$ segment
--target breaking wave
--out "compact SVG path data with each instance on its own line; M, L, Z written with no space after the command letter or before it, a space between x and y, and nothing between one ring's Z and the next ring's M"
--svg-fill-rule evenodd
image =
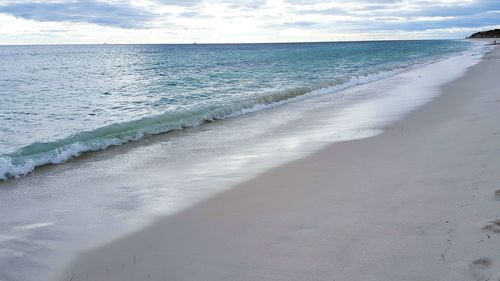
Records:
M86 152L102 150L112 146L116 146L129 142L139 140L149 135L155 135L198 125L250 113L306 98L312 96L332 93L350 87L378 80L396 74L405 68L399 68L392 70L343 80L339 79L327 85L319 85L315 87L299 87L233 102L226 105L213 105L195 110L180 112L168 112L158 115L127 122L113 124L88 131L84 131L63 139L51 142L35 142L12 153L0 155L0 180L5 180L11 178L16 178L31 172L37 167L50 164L61 164Z

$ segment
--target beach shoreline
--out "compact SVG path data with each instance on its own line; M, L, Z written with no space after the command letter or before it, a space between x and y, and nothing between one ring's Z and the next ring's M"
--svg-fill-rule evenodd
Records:
M0 256L0 279L12 281L43 280L56 280L60 271L83 252L93 249L145 228L163 217L187 210L199 203L281 165L312 154L333 143L373 136L387 130L398 129L391 124L420 106L433 100L439 93L439 86L462 76L469 67L478 63L489 48L482 43L454 42L426 42L417 45L469 46L466 50L426 58L424 63L395 70L387 75L363 76L352 79L354 84L344 85L344 89L326 88L325 92L315 93L303 98L240 116L154 136L79 157L62 165L45 166L26 177L0 182L2 202L0 212L10 214L0 219ZM412 43L403 40L395 45Z
M500 51L497 46L462 77L443 86L441 95L388 127L382 134L369 138L332 144L314 154L273 169L184 211L161 219L149 227L84 253L60 275L60 280L209 280L492 280L500 278L498 236L499 201L495 199L495 192L500 189L498 182L500 128L497 121L500 117L498 88L494 86L499 75Z

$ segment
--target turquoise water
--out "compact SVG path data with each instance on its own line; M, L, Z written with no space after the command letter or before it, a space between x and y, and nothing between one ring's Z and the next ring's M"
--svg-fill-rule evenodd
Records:
M203 123L256 111L308 96L336 90L385 77L412 66L467 49L471 43L464 41L398 41L322 43L209 45L92 45L58 46L0 46L0 180L23 175L42 165L62 163L86 151L97 150L139 139L145 136L198 125Z

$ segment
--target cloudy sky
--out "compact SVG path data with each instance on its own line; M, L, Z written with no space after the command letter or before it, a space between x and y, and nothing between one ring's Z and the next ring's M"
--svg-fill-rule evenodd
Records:
M74 0L58 1L0 0L0 44L92 43L184 43L253 42L327 41L348 40L443 38L461 38L476 31L500 27L500 0L330 0L139 0L134 1L118 0Z

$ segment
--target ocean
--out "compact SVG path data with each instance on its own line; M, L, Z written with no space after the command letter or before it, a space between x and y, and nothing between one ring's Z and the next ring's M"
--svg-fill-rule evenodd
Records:
M1 46L0 54L0 180L24 175L43 165L63 163L87 151L95 151L141 139L149 135L154 135L253 112L316 94L329 93L389 76L410 67L467 49L471 43L463 40L438 40L434 41L390 41L368 42L198 45L73 45L51 46Z
M61 280L60 273L79 253L140 229L161 217L179 212L272 168L311 154L332 143L374 136L386 130L406 130L392 127L390 123L437 97L441 85L458 77L480 60L487 48L478 43L461 40L440 40L436 41L402 41L314 43L217 45L126 45L0 46L0 200L0 281L38 281Z

